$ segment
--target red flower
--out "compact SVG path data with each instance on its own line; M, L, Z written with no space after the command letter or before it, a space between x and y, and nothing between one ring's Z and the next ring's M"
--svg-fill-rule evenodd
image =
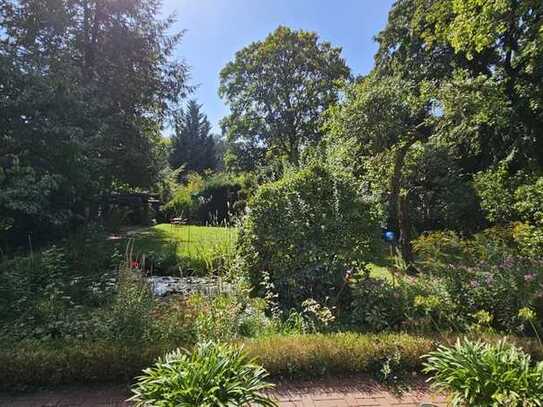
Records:
M138 261L135 260L131 262L131 268L136 269L138 269L140 265Z

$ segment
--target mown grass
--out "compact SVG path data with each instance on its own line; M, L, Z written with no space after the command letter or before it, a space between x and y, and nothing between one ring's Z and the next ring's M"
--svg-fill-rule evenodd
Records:
M137 257L152 256L161 258L166 264L165 269L187 271L196 274L206 274L217 272L223 262L232 256L237 233L236 228L186 225L180 225L160 224L140 232L132 236L134 243L134 253Z

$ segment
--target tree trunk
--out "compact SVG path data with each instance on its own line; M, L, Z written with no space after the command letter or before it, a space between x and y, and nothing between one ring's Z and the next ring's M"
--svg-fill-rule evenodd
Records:
M393 173L390 182L389 207L388 220L388 228L399 234L399 199L401 184L401 177L406 155L410 145L404 145L395 151L393 167Z
M289 150L288 154L289 158L289 162L296 167L300 166L299 165L299 148L298 141L296 137L297 136L289 136Z
M417 271L414 266L414 259L411 242L411 222L409 214L409 197L408 192L404 194L400 194L399 199L399 246L401 255L407 266L407 271L409 274L413 274Z
M407 153L413 143L406 143L396 150L394 157L393 170L393 174L390 183L388 228L396 232L400 236L398 241L400 253L403 259L408 264L408 269L412 269L413 257L410 239L410 233L411 225L409 217L408 202L407 196L401 196L401 179Z

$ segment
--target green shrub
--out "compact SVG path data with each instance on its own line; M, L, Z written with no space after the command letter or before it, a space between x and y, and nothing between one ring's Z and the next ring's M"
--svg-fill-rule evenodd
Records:
M512 227L493 227L475 235L468 239L463 239L452 233L433 233L425 235L416 240L414 245L420 269L428 276L433 277L437 285L444 286L447 298L456 306L457 313L468 317L482 311L489 312L492 318L492 327L500 329L524 331L526 327L518 317L518 310L525 307L536 309L538 324L543 317L543 262L537 250L537 240L523 241L530 238L532 232L537 236L536 232L524 224L517 224Z
M539 177L535 182L523 185L516 189L514 195L515 201L515 205L514 207L522 221L528 222L536 225L543 226L543 208L542 204L543 200L543 177Z
M459 309L459 305L455 303L448 290L449 288L441 278L423 275L414 280L405 279L402 283L402 288L409 301L409 306L406 307L407 319L404 326L412 331L429 332L460 332L466 330L471 322L468 315L463 314Z
M184 219L190 219L194 212L197 204L193 197L203 188L204 182L203 177L197 174L189 174L188 178L185 184L177 188L172 197L161 209L162 217L167 221L174 217L181 217Z
M339 333L337 334L320 334L264 337L245 342L245 348L249 354L257 359L271 375L293 378L304 378L319 377L331 374L377 374L392 355L398 355L396 367L398 375L401 371L410 372L418 370L421 366L421 356L434 349L433 340L405 334L375 334Z
M32 386L54 386L72 384L107 383L127 383L144 368L149 365L166 350L163 343L149 344L142 346L128 346L124 344L101 340L88 341L76 340L59 340L44 342L26 342L14 345L2 346L0 353L0 390L13 390L17 388Z
M242 270L249 274L255 287L261 287L267 272L278 295L279 302L284 310L300 306L304 300L311 298L320 303L325 303L327 298L335 304L340 293L348 294L347 290L343 290L345 274L348 270L362 268L372 258L380 235L375 223L370 215L370 205L361 201L350 179L333 175L328 169L313 165L295 173L289 174L279 181L266 184L259 189L250 203L250 208L238 238L238 252L240 256Z
M276 406L276 403L261 392L274 387L266 381L267 374L264 369L248 359L243 351L236 347L207 342L200 345L191 353L179 350L174 351L159 359L153 367L145 369L143 375L137 378L137 382L133 389L134 396L130 399L138 406L152 406L159 405L165 407L185 406L190 407L219 407L231 405L241 406L243 405Z
M151 290L149 286L138 273L128 269L124 269L120 272L118 284L118 292L112 306L111 315L111 319L109 323L109 333L115 341L126 343L137 342L142 342L147 338L151 331L153 322L151 313L154 303Z
M513 224L513 237L519 248L519 251L521 255L534 258L543 257L543 223L539 226L534 226L527 223L519 223L521 222Z
M465 316L458 312L458 307L453 301L442 279L430 276L421 275L415 279L400 276L392 282L365 276L354 280L352 284L352 301L349 316L349 321L353 329L367 331L377 331L385 329L407 329L411 332L429 333L441 331L461 331L467 327Z
M210 224L214 225L219 224L230 223L243 213L248 198L255 188L256 182L252 177L246 174L235 176L224 173L204 176L196 174L189 175L186 184L179 187L170 201L162 207L162 215L165 220L175 217L183 217L188 223L205 225Z
M350 315L353 326L360 329L376 331L384 329L397 328L405 321L407 310L410 300L403 289L387 281L380 279L375 279L364 276L353 283L351 310Z
M448 292L453 301L458 305L459 312L466 315L474 314L480 311L487 311L493 316L493 326L499 329L514 330L523 329L523 324L518 318L518 311L523 307L536 308L540 319L543 315L542 300L543 290L541 285L543 281L543 266L542 262L518 257L509 257L500 262L496 263L482 261L474 266L467 266L461 265L450 267L446 272L444 280Z
M27 340L15 343L2 342L0 348L0 391L9 390L23 386L54 386L66 384L85 384L101 382L118 383L127 383L144 368L151 365L158 357L181 346L192 347L195 339L165 333L163 337L158 335L146 342L126 344L102 339L31 341ZM308 378L332 374L374 374L384 379L382 371L387 366L393 370L389 377L417 371L422 367L422 356L434 350L437 342L431 338L397 333L366 334L352 333L291 335L269 335L251 339L238 339L250 356L256 358L273 377ZM524 338L509 337L508 340L530 353L539 361L543 358L542 347L535 341ZM168 307L163 310L164 316L176 313L180 319L177 326L186 326L185 332L190 332L192 315L183 304L178 304L182 309ZM457 337L439 334L439 342L453 345ZM486 333L483 340L495 343L498 338ZM477 332L477 338L482 336Z
M468 238L464 238L451 231L439 231L424 233L413 241L413 247L417 260L417 266L419 270L433 274L452 264L476 264L482 261L499 262L509 256L518 254L518 247L515 241L513 229L509 226L496 226L482 231Z
M441 347L428 355L425 364L424 372L432 375L431 380L435 388L451 393L453 406L460 406L467 405L475 407L500 406L517 407L541 406L543 399L543 361L533 366L530 356L503 341L496 344L485 344L466 340L451 347Z

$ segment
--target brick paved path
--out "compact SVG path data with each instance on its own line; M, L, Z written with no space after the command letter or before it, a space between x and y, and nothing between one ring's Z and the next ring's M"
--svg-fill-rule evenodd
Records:
M278 399L280 407L394 407L413 407L427 404L442 407L448 406L444 397L430 395L424 385L419 385L400 396L394 395L380 386L366 379L340 379L341 383L326 381L319 381L302 384L279 384L273 394ZM24 395L12 396L0 394L0 406L11 407L127 407L131 405L124 400L129 397L130 393L127 387L117 386L76 388L40 392Z

